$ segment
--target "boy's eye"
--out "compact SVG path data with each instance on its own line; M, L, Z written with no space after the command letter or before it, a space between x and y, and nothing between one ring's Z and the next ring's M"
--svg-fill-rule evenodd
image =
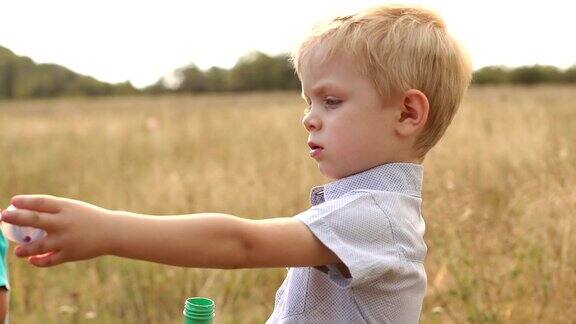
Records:
M331 98L329 97L324 100L325 105L330 108L334 108L343 102L342 101L342 100L334 98Z

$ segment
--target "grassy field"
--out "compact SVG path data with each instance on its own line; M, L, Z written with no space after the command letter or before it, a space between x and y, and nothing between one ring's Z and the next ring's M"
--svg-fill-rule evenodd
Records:
M307 153L306 134L300 123L304 106L297 93L49 100L39 101L0 102L0 207L5 207L13 194L44 193L84 200L107 208L162 215L201 212L223 212L249 218L291 216L307 208L309 187L325 182ZM426 159L423 197L429 252L426 262L429 284L420 322L426 323L576 323L576 191L576 87L539 87L535 88L474 88L469 91L464 104L444 138ZM184 269L110 257L40 270L13 256L11 250L8 258L11 281L10 308L12 323L181 323L183 302L187 296L211 296L217 303L217 323L263 323L272 310L275 291L285 276L286 269L232 270Z

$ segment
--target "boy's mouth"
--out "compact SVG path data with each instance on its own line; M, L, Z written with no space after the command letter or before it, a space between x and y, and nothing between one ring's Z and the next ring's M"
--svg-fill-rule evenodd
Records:
M308 145L310 148L310 153L309 153L312 158L315 158L319 156L323 149L324 148L315 143L310 141L309 143L308 141Z

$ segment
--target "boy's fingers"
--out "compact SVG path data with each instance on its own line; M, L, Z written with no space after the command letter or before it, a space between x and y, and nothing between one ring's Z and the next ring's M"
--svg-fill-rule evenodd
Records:
M32 210L49 213L57 213L61 211L62 207L63 200L59 198L53 196L45 195L20 195L14 196L11 200L11 204L15 206L16 208Z
M64 262L61 251L54 251L42 255L38 255L29 257L28 260L32 265L39 267L48 267L60 264Z
M44 238L39 240L28 244L20 245L15 249L16 256L21 257L25 257L42 255L56 250L57 246L55 242L49 237Z
M53 224L52 219L54 216L53 214L43 213L30 210L18 209L19 210L3 211L1 215L2 216L1 221L12 224L22 226L27 226L47 230L51 229Z

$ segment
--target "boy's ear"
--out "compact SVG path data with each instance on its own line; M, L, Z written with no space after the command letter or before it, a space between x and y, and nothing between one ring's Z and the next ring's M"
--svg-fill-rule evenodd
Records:
M425 93L415 89L410 89L405 92L401 100L400 113L396 129L397 133L402 136L411 136L418 133L423 129L428 117L429 109L429 103Z

